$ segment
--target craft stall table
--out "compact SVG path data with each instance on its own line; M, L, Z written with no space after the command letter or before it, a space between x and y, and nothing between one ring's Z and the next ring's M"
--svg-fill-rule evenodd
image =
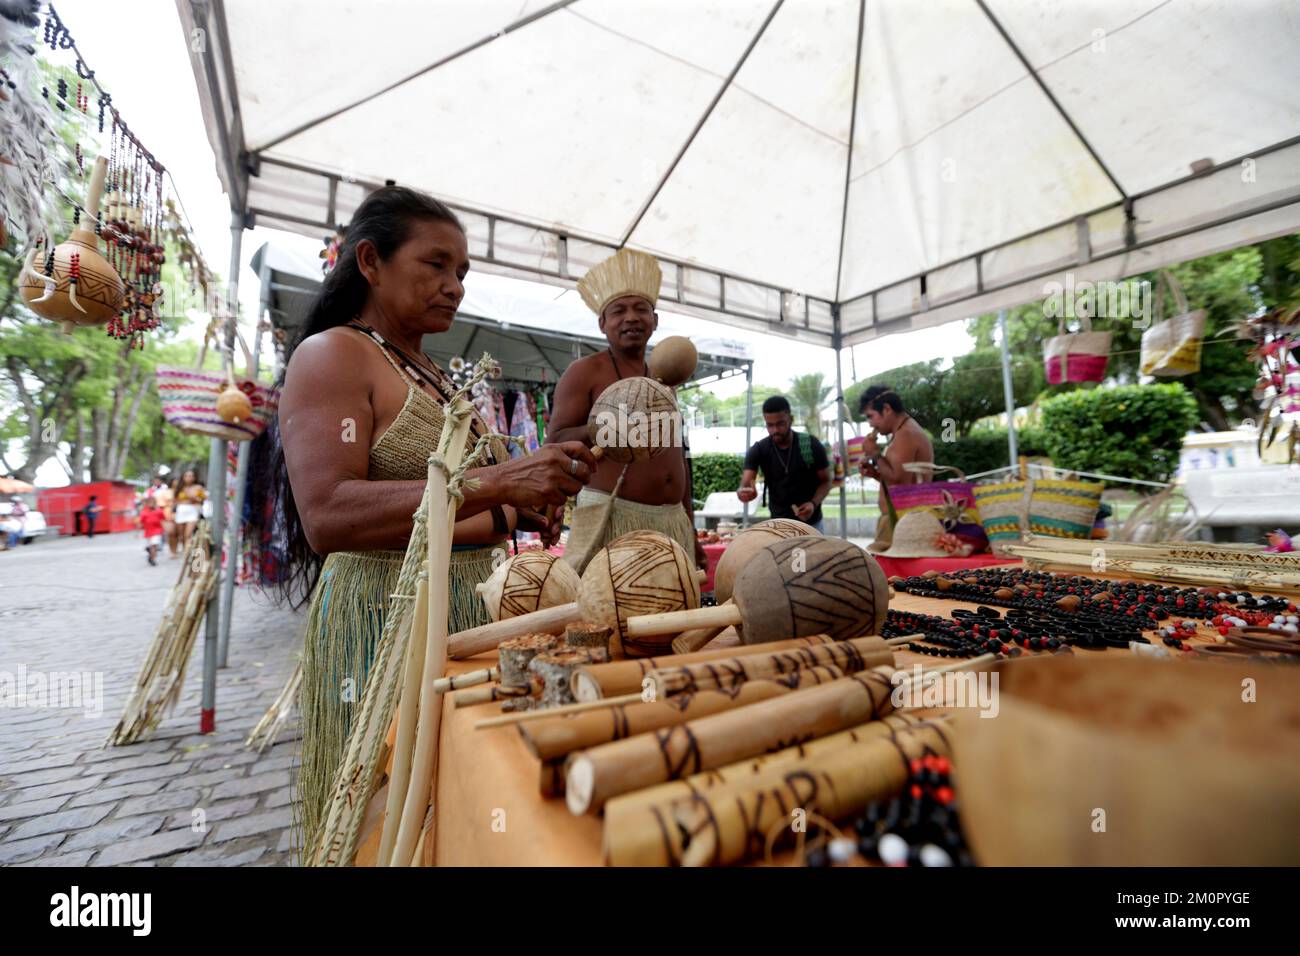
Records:
M575 816L568 811L563 797L543 797L539 792L540 761L528 752L515 725L476 731L474 724L501 713L494 704L455 708L449 699L444 701L435 809L436 837L433 848L426 847L425 865L452 866L597 866L602 864L602 820L599 815ZM927 598L899 592L890 602L891 609L948 617L954 609L976 610L975 603ZM448 674L455 675L494 665L495 651L469 659L448 661ZM895 651L896 666L904 668L920 665L930 668L942 662L899 646ZM1075 650L1074 657L1083 660L1132 656L1131 650L1113 648L1105 650ZM1191 644L1214 643L1214 629L1199 621ZM375 840L362 843L357 862L364 866L374 859ZM727 629L709 648L740 644L734 629ZM1168 667L1214 666L1187 661L1170 661ZM1025 657L1050 656L1050 652L1025 653Z

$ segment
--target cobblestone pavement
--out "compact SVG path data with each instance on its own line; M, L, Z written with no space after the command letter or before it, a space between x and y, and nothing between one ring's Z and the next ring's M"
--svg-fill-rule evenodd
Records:
M0 553L0 699L3 703L6 677L31 691L33 675L86 670L102 682L102 713L89 700L78 706L0 707L0 865L182 866L291 865L292 790L299 733L296 711L274 745L260 755L243 747L244 738L278 695L297 657L303 617L273 606L266 595L236 588L228 668L218 671L216 733L198 734L203 650L202 630L197 638L178 706L153 734L133 746L101 748L121 713L178 572L179 562L162 556L157 567L148 567L138 532L51 540Z

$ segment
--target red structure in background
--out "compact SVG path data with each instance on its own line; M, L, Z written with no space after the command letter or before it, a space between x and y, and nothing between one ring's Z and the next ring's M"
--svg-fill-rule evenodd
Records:
M95 526L96 534L134 530L136 518L136 490L132 485L121 481L102 481L55 488L38 490L38 508L44 514L48 527L57 527L61 536L86 533L84 522L78 525L77 513L83 511L92 495L97 496L97 502L102 508Z

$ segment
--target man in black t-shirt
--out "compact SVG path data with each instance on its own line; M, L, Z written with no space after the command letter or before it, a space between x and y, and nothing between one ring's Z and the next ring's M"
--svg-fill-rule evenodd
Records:
M759 469L763 473L769 509L772 518L791 518L803 521L823 532L821 504L831 487L828 456L822 445L813 435L792 431L792 417L788 400L782 396L774 396L765 400L762 409L768 435L748 449L738 495L744 503L756 499L755 479Z

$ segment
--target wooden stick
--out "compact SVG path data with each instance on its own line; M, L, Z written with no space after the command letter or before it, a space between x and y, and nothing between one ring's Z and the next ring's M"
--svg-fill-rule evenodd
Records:
M436 693L447 693L451 691L500 680L499 668L491 667L439 679L432 686L432 690Z
M643 615L628 618L626 625L627 634L631 637L645 637L714 627L723 628L742 624L741 610L735 604L729 603L712 607Z
M662 698L677 694L732 687L750 680L770 678L811 666L828 665L837 667L847 675L894 662L893 651L881 638L872 636L807 647L774 651L750 650L731 658L657 669L648 675L653 682L657 698Z
M566 626L582 619L576 602L570 602L462 631L450 636L448 656L452 659L464 659L495 649L502 641L538 633L562 634Z
M919 727L947 728L949 719L945 714L928 719L900 712L846 730L772 753L620 796L609 801L604 808L604 855L606 864L616 866L667 866L680 864L689 836L674 826L665 827L664 823L672 819L674 805L690 798L709 798L736 785L749 785L775 770L788 770L804 759L820 757L850 745L885 739L894 740L900 732Z
M463 460L471 423L470 406L462 399L456 399L448 405L437 451L428 465L428 576L432 584L428 603L427 648L425 657L415 753L412 758L411 781L403 807L392 858L393 864L406 865L412 862L425 817L436 791L434 779L442 710L442 697L431 690L432 684L444 675L448 652L449 568L456 504L448 492L448 476ZM442 459L441 468L435 460L438 456Z
M893 666L880 666L833 682L698 719L651 733L605 744L571 755L566 776L566 803L574 815L598 811L610 797L740 760L882 717L895 709L891 701Z
M1300 572L1300 552L1284 553L1264 551L1261 546L1212 544L1197 542L1119 542L1108 539L1090 540L1030 536L1021 544L1054 550L1091 555L1100 549L1105 559L1130 558L1167 562L1202 564L1222 567L1237 566L1260 569Z
M487 703L512 699L529 695L530 689L524 686L510 687L497 684L491 684L459 691L449 696L453 707L457 709Z
M640 701L642 696L638 693L631 693L620 697L589 701L532 711L521 712L483 720L475 724L475 729L479 730L512 725L545 718L553 718L600 708L605 708Z
M710 642L724 631L727 627L714 625L709 627L701 627L686 631L673 640L672 647L673 651L678 654L684 654L696 652L704 648ZM721 606L731 605L732 601L728 599Z
M801 669L777 678L751 681L733 688L708 691L645 703L640 692L593 703L611 703L611 707L569 716L552 717L554 712L537 712L538 719L519 727L524 743L533 754L544 761L553 761L574 751L683 723L689 720L732 709L840 678L845 675L836 667L818 667ZM614 704L623 699L631 702Z
M1264 568L1193 563L1184 561L1159 561L1105 556L1105 574L1138 577L1162 581L1235 589L1248 588L1258 590L1289 591L1300 589L1300 570L1292 571ZM1091 555L1056 549L1039 543L1011 543L998 546L1001 551L1020 557L1031 567L1052 565L1091 570L1095 559Z
M410 637L407 650L402 698L407 704L399 709L395 741L387 790L385 816L376 866L391 866L400 814L409 786L412 753L415 737L421 681L427 649L428 580L422 577L417 582Z
M691 654L632 659L582 668L574 675L573 688L577 701L591 700L639 691L646 687L645 680L650 672L657 669L735 656L740 648L734 647L700 651ZM755 652L779 650L828 643L831 639L823 635L750 646Z

